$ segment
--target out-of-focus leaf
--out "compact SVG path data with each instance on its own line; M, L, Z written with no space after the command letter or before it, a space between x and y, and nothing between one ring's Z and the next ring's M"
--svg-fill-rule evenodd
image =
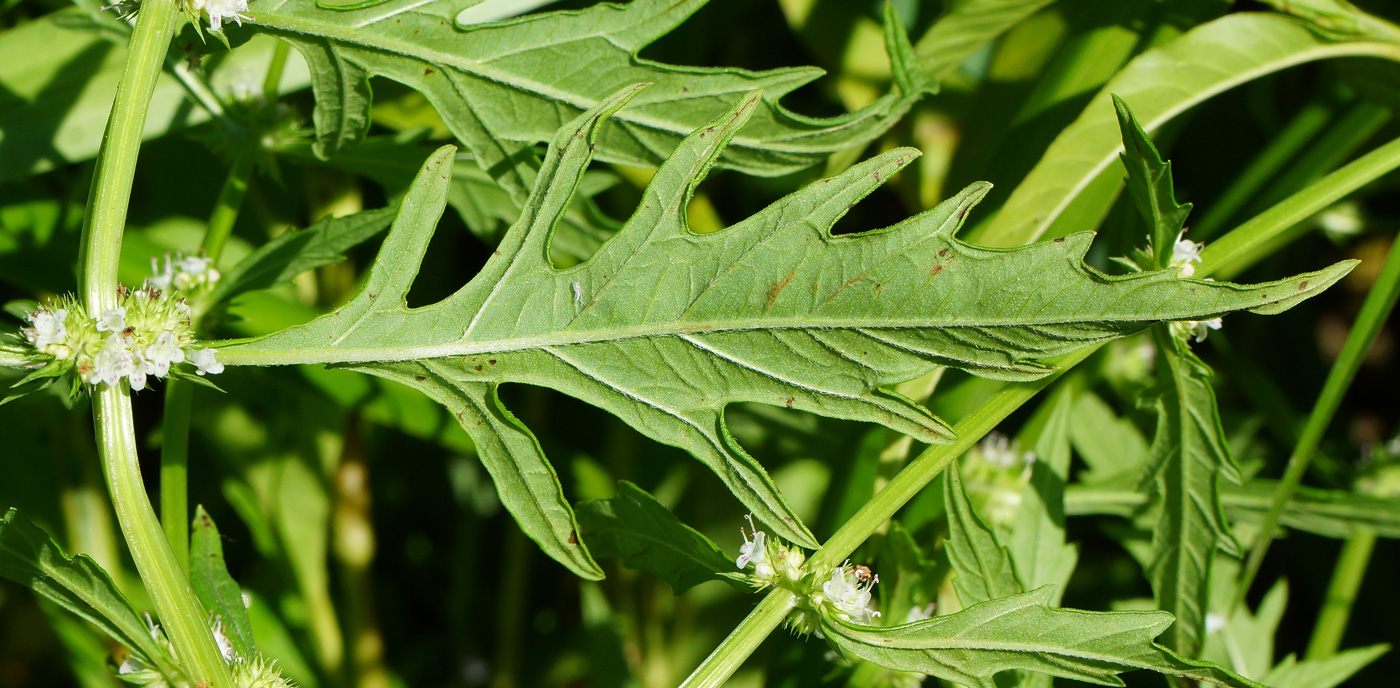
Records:
M922 67L936 77L941 79L992 40L1055 0L965 0L956 4L930 28L916 44L915 49L922 59Z
M1008 549L1023 589L1035 589L1048 585L1056 586L1050 603L1058 605L1063 591L1077 563L1077 547L1066 543L1064 493L1071 458L1070 445L1070 425L1075 409L1075 387L1063 383L1055 393L1041 406L1027 423L1021 434L1022 445L1033 448L1035 458L1031 465L1031 481L1022 489L1020 505L1010 531Z
M445 204L453 150L447 147L428 159L360 293L344 306L315 321L255 340L220 345L222 360L233 365L336 363L405 383L449 406L474 439L507 504L526 532L578 572L599 575L576 536L571 510L533 435L500 404L496 388L507 381L547 386L608 410L659 441L686 449L715 471L742 503L786 540L813 547L814 540L759 464L727 435L722 410L732 402L753 401L855 420L875 421L926 442L948 441L948 426L917 404L885 388L946 364L998 379L1033 380L1051 372L1040 360L1141 329L1156 319L1207 319L1234 310L1275 313L1330 285L1353 267L1349 262L1283 282L1248 286L1183 279L1164 271L1111 279L1082 267L1090 235L1013 251L986 250L957 241L952 234L987 187L977 184L931 211L889 229L836 237L828 229L842 214L916 156L908 149L895 150L798 192L724 231L699 236L687 229L684 209L695 186L761 101L751 94L725 116L691 135L654 177L634 217L591 260L573 270L555 270L546 258L551 232L578 184L600 122L638 91L623 91L559 133L523 216L474 280L440 303L409 310L403 300Z
M35 591L92 624L167 676L179 675L173 663L152 636L146 624L104 571L86 555L68 558L47 533L20 516L17 509L11 508L0 521L0 575Z
M621 557L628 567L651 572L666 580L677 596L700 583L725 577L734 578L735 564L707 537L685 524L644 490L627 481L618 481L616 497L581 503L578 508L578 521L594 555L600 557Z
M969 502L959 475L958 462L954 461L945 470L944 490L949 519L947 547L948 556L957 575L952 581L962 606L969 607L982 602L1020 594L1023 589L1014 569L1010 553L1002 546L993 530L985 524Z
M268 288L289 282L300 273L344 260L343 252L371 238L388 228L397 212L393 207L365 211L342 217L326 218L302 230L288 231L266 243L225 274L208 296L210 304L222 302L248 291Z
M1329 657L1298 662L1292 654L1288 655L1259 680L1272 688L1333 688L1344 683L1356 673L1390 651L1391 647L1387 643L1342 651Z
M1103 685L1123 685L1117 674L1137 668L1240 688L1256 688L1260 685L1212 664L1183 659L1152 641L1173 622L1171 615L1163 612L1092 612L1053 608L1048 604L1052 591L1047 587L1016 596L985 602L951 615L889 628L823 623L823 631L845 655L871 661L891 669L924 673L975 688L994 688L993 676L1002 670L1021 669Z
M1152 558L1147 571L1159 608L1173 612L1177 621L1169 635L1169 645L1182 654L1195 656L1204 637L1212 564L1217 547L1235 555L1239 550L1222 509L1218 480L1241 483L1240 472L1228 450L1213 390L1208 379L1210 371L1162 326L1153 329L1159 352L1158 387L1152 391L1158 419L1148 463L1144 470L1139 489L1152 495L1140 519L1152 533Z
M1128 419L1119 417L1099 395L1085 391L1077 397L1071 423L1071 437L1074 448L1089 467L1089 472L1079 477L1083 483L1100 483L1126 476L1137 477L1147 459L1149 447L1140 430Z
M1354 494L1341 491L1316 489L1301 486L1286 506L1280 521L1283 526L1329 537L1345 538L1360 530L1371 530L1383 537L1400 538L1400 499ZM1132 482L1073 486L1068 487L1066 498L1067 511L1071 515L1111 514L1129 517L1147 502L1147 495L1138 491ZM1277 480L1251 479L1246 486L1221 484L1223 506L1230 521L1257 525L1261 523L1277 490Z
M370 76L385 76L424 93L481 166L522 199L533 182L516 172L521 157L529 154L521 144L548 140L578 114L601 103L619 89L642 81L656 84L630 111L615 118L597 140L599 159L644 167L658 166L684 136L724 112L738 95L761 88L765 96L752 122L727 151L722 164L753 174L776 175L793 172L823 161L828 154L874 139L890 127L922 95L923 81L901 82L893 92L857 113L826 119L796 115L777 104L784 95L822 75L816 68L796 68L757 73L744 70L678 67L637 59L636 52L676 27L706 0L636 0L624 6L602 4L580 11L543 13L501 23L458 28L452 22L460 3L395 0L361 10L329 11L310 0L278 0L258 8L254 29L283 37L299 49L311 66L317 105L314 118L320 154L329 156L362 138L370 122ZM887 41L896 61L913 56L901 26L887 26ZM916 66L905 66L917 80Z
M1370 40L1333 41L1320 36L1293 19L1272 14L1234 13L1200 26L1170 42L1139 55L1104 87L1069 128L1063 131L985 229L976 235L990 245L1014 246L1076 230L1068 226L1051 228L1073 200L1112 165L1121 147L1110 93L1131 103L1146 132L1151 133L1183 111L1223 91L1293 65L1328 58L1368 56L1400 61L1400 44Z
M197 505L191 531L189 583L205 608L220 617L224 633L239 658L250 659L256 657L251 624L240 587L229 574L223 556L223 548L218 529L202 505Z
M79 8L67 8L0 33L0 161L0 181L17 179L70 163L91 159L98 150L128 52ZM210 119L207 112L193 103L175 77L165 74L157 81L143 135L146 140ZM230 95L235 84L260 83L271 59L275 40L260 38L220 58L208 60L208 79L217 92ZM281 80L280 93L290 93L308 87L311 77L303 60L289 60Z

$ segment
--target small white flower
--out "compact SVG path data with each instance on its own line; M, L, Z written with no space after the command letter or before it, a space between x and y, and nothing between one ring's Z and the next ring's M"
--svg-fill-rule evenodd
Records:
M869 607L871 596L870 589L877 580L872 577L862 578L855 567L844 565L833 571L829 580L823 583L822 592L837 612L855 622L870 625L879 614Z
M135 361L133 369L128 375L128 380L132 391L141 391L145 388L147 379L146 366L145 362L140 360L139 356L133 355Z
M218 649L226 662L234 662L238 656L229 639L222 631L222 625L221 618L215 616L215 621L211 630Z
M184 350L180 347L175 335L169 331L163 331L157 337L155 343L145 349L144 356L146 362L145 371L157 377L165 377L168 373L171 364L183 362L186 357Z
M65 309L50 310L44 307L27 316L34 327L25 329L26 338L38 349L42 349L53 344L63 343L67 336L65 323L68 313Z
M910 608L906 615L904 623L907 624L932 619L935 606L932 602L920 607L914 607Z
M1205 620L1205 631L1207 635L1213 634L1225 628L1226 624L1225 618L1218 614L1214 613L1207 613Z
M1194 275L1194 263L1200 263L1200 253L1204 246L1204 243L1193 242L1179 235L1174 247L1170 265L1175 266L1180 266L1180 276L1185 277L1190 277Z
M125 315L126 317L126 308L123 306L119 306L114 309L103 311L97 321L96 326L97 331L118 333L123 332L126 328Z
M136 371L138 361L136 356L128 348L128 337L120 334L111 335L93 360L93 365L87 376L87 382L94 384L100 381L112 386L117 386L122 378L129 376ZM144 385L144 377L140 380Z
M247 13L249 9L248 0L190 0L190 7L196 13L203 11L207 16L210 28L215 31L221 30L223 20L230 19L235 21L241 26L244 20L252 21L253 17Z
M1222 317L1204 321L1179 321L1171 323L1170 328L1174 336L1181 339L1193 338L1197 342L1204 341L1211 330L1219 330L1223 325Z
M755 527L751 514L747 517L753 534L751 539L741 526L741 533L744 537L744 543L740 548L740 555L736 560L736 566L741 569L753 564L755 577L763 581L770 582L774 575L774 568L769 559L766 534Z
M215 356L218 350L210 348L196 350L190 353L188 358L196 367L196 373L201 376L207 373L212 374L218 374L224 371L224 365L216 360Z
M147 278L146 284L150 286L161 290L165 290L169 289L173 281L174 271L170 254L164 255L164 265L163 270L160 266L157 258L153 257L151 259L152 276Z

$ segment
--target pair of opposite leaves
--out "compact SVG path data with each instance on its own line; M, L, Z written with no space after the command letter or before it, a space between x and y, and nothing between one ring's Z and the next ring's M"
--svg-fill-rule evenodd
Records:
M408 308L405 299L446 202L454 149L447 145L430 156L412 185L363 287L349 303L305 325L218 348L228 365L337 364L416 387L448 408L471 435L507 509L543 550L584 578L603 577L580 537L574 514L534 435L502 405L496 390L508 381L556 389L606 410L653 439L685 449L712 469L748 509L783 538L812 549L818 545L759 464L740 447L725 427L724 407L733 402L771 403L831 417L876 422L930 444L951 441L951 429L916 402L895 394L890 387L944 364L998 379L1031 380L1051 372L1041 361L1142 329L1156 321L1211 319L1239 309L1271 315L1319 292L1349 272L1354 261L1271 283L1250 286L1185 279L1172 270L1110 278L1083 265L1091 232L1015 249L984 249L959 242L953 234L991 185L975 184L931 210L884 229L834 237L829 230L846 211L919 155L914 149L896 149L810 185L727 229L703 236L688 230L684 211L694 189L761 101L753 92L715 121L689 135L657 171L632 218L591 259L568 270L556 270L548 258L551 233L579 185L603 122L644 87L638 84L613 95L557 132L521 215L477 276L452 295L428 307Z

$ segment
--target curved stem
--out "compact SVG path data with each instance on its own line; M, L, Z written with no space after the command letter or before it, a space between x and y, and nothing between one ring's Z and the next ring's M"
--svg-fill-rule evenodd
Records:
M191 680L215 688L233 688L230 673L213 639L201 608L164 534L147 495L140 471L129 392L125 387L100 386L93 392L96 432L104 473L121 529L165 631ZM98 159L83 235L82 256L82 295L89 312L97 314L116 305L117 271L123 233L144 125L153 90L174 33L179 7L175 0L147 0L143 5L131 40L128 60L115 99Z
M792 592L779 588L769 593L684 682L680 688L716 688L724 683L780 623L796 604L797 598Z

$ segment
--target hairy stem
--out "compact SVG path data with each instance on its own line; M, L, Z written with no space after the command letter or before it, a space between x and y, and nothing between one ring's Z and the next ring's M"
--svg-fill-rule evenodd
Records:
M129 391L124 387L100 386L93 392L96 433L105 476L119 522L134 561L172 645L193 682L203 682L212 688L232 688L232 679L205 621L205 613L194 595L150 503L140 472ZM133 32L128 60L118 89L98 160L83 233L82 254L82 296L89 311L95 315L116 305L117 273L122 238L145 119L154 87L175 30L179 7L175 0L146 0Z

